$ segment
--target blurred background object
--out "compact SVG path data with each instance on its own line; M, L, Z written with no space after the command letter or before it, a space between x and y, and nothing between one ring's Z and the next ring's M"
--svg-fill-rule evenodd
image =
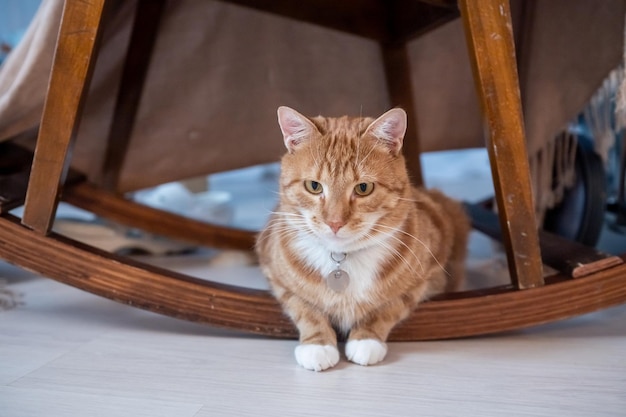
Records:
M22 37L37 9L41 0L0 0L0 65L6 56L17 44Z

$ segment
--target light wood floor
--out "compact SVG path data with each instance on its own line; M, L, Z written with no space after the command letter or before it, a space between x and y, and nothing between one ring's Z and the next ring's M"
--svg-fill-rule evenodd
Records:
M565 321L496 336L439 342L391 343L387 359L378 366L362 367L343 360L335 369L318 374L298 367L292 355L297 342L253 337L159 316L109 301L18 269L0 262L0 298L4 289L17 294L20 304L15 308L0 312L0 417L133 416L205 417L210 416L499 416L626 416L626 305ZM493 258L491 243L474 234L470 249L469 286L492 285L498 282L478 283L472 271L491 272L500 276L504 265ZM152 258L150 262L200 277L208 276L206 257L202 255ZM216 280L265 289L266 285L257 268L210 270ZM626 239L622 236L614 241L624 246L617 250L626 252ZM246 203L248 213L239 213L241 218L259 209ZM252 189L244 192L249 203ZM451 183L446 177L441 180L439 185ZM234 189L236 184L226 183L225 188Z

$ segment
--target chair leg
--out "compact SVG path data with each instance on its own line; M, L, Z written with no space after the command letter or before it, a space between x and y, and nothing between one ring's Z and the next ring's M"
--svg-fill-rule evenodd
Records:
M392 106L400 106L406 110L408 119L408 126L404 142L404 149L403 153L407 161L407 168L411 177L412 181L415 185L423 185L423 180L420 157L420 150L418 132L418 124L415 101L413 96L411 77L410 64L407 47L406 43L390 44L381 44L387 86Z
M488 130L487 143L500 219L512 282L521 290L544 285L541 258L532 194L527 153L525 146L524 130L509 4L508 0L459 0L459 7L463 21L476 84Z
M154 45L165 4L165 0L140 0L137 5L130 42L127 52L112 122L107 143L107 149L104 161L102 183L105 189L112 191L116 189L131 135Z
M105 0L93 0L89 2L66 0L50 81L30 177L22 223L40 233L45 234L50 231L56 211L60 190L68 171L72 143L78 127L83 102L87 92L100 36Z

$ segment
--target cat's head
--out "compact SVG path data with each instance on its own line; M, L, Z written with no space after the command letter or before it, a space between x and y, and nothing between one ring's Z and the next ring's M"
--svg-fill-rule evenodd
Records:
M329 118L323 117L307 118L289 107L279 107L278 119L288 153L282 158L281 173L281 208L286 214L291 226L307 233L331 251L348 252L370 246L391 233L392 229L401 226L411 195L410 184L401 150L406 129L406 113L400 108L391 109L378 118Z

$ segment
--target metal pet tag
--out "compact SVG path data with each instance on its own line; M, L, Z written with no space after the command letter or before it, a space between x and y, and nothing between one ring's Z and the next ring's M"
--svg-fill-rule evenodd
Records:
M336 292L342 292L348 287L350 280L348 273L340 269L335 269L328 275L327 280L327 286Z

